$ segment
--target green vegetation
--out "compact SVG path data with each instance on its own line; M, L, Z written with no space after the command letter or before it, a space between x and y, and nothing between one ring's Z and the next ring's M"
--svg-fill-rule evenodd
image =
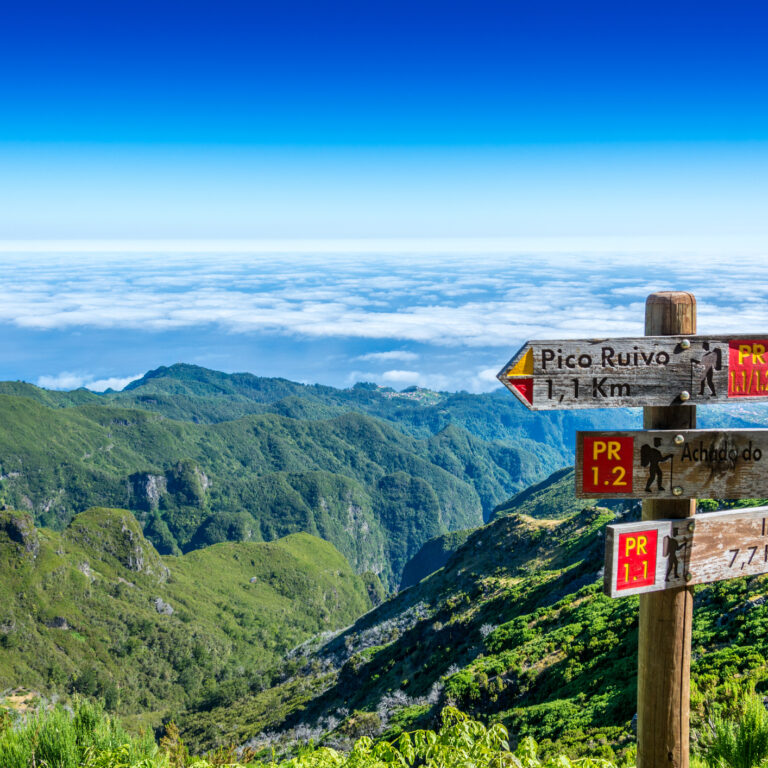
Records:
M131 408L117 407L117 397L64 398L30 386L5 386L16 394L0 396L0 504L31 511L39 523L61 530L75 514L95 505L133 509L147 535L162 554L175 554L227 540L268 541L301 530L333 542L359 572L374 571L390 589L399 583L402 567L429 537L479 524L497 502L541 474L541 460L524 449L486 442L455 426L419 439L384 421L366 415L340 412L321 420L266 413L215 423L176 422L161 414L137 408L145 400L130 401Z
M405 731L393 738L376 740L367 735L358 735L347 751L310 744L303 745L297 756L276 763L273 755L257 755L251 749L219 748L200 757L192 756L173 722L167 725L159 746L147 735L136 737L129 734L99 706L76 699L71 714L59 706L34 711L14 722L8 712L0 709L0 763L6 768L34 768L39 765L54 768L199 768L259 766L265 768L408 768L415 766L430 768L464 768L469 765L485 768L628 768L635 763L631 749L623 761L616 763L597 758L571 759L564 755L543 758L534 739L526 737L513 747L508 730L499 723L488 726L449 706L441 711L439 728ZM752 691L736 691L734 720L718 719L716 728L727 736L696 744L691 763L694 768L759 768L766 763L765 735L767 714L761 700ZM352 730L365 731L367 719L363 713L354 713Z
M597 502L593 499L579 499L575 495L574 467L567 467L556 472L541 482L527 488L495 508L493 512L494 518L514 513L519 513L542 519L566 517L585 508L596 506Z
M634 500L610 498L598 500L578 498L575 494L574 467L567 467L553 473L550 477L520 492L494 509L493 518L514 513L518 513L541 519L561 519L585 509L599 506L610 509L622 514L629 512L639 514L641 502Z
M157 722L194 702L197 708L222 706L270 683L270 669L287 651L313 634L347 625L371 606L367 586L331 544L304 533L294 534L271 543L223 543L180 556L161 556L145 538L130 511L93 508L76 516L62 533L34 527L29 513L0 510L0 689L23 686L50 694L78 694L103 700L109 710Z
M716 712L708 723L699 745L708 768L759 768L768 764L768 714L762 696L755 693L753 684L741 688L728 683L727 714Z
M611 758L626 750L632 739L629 723L634 712L636 599L610 601L601 594L597 573L602 564L602 528L614 515L606 510L588 509L563 521L536 520L520 515L506 516L473 532L442 569L377 608L341 634L323 643L303 645L288 661L283 682L225 708L186 714L179 725L194 749L212 747L221 740L261 747L283 747L308 738L338 739L353 712L370 714L369 727L379 736L431 724L442 706L454 704L474 716L509 726L516 739L529 735L541 740L544 754L589 752Z
M4 720L0 719L0 764L5 768L32 768L36 766L48 766L52 768L121 768L128 766L153 768L162 764L152 759L160 755L153 738L148 735L141 737L130 736L114 719L106 715L100 707L76 698L72 715L60 706L47 710L34 711L23 721L13 726L7 712Z
M7 722L0 726L0 761L4 768L33 768L38 765L54 768L209 768L226 765L235 768L242 765L234 748L220 749L199 758L191 756L172 725L168 728L159 749L150 738L132 738L111 718L97 707L77 701L72 716L60 707L35 713L24 722L12 727ZM492 768L511 766L518 768L614 768L606 762L587 759L574 762L562 757L546 761L539 760L536 742L527 738L512 753L506 728L498 724L488 728L453 708L446 708L442 714L442 726L438 731L424 730L401 734L396 740L375 742L368 736L359 737L347 754L329 748L306 745L297 757L279 763L272 761L251 761L253 754L241 754L240 759L249 764L275 768L407 768L414 766L429 768L463 768L468 765Z
M535 737L545 758L563 753L574 759L586 755L616 761L630 755L634 738L630 722L636 710L637 598L611 600L602 594L603 531L616 513L597 507L586 507L563 519L536 519L517 513L505 515L475 531L455 550L444 567L375 609L338 636L305 644L290 656L278 684L225 708L185 714L180 723L184 735L196 750L229 740L259 749L289 750L310 738L327 745L346 744L357 727L376 737L391 738L408 729L433 726L441 708L452 704L487 724L500 723L509 729L514 741ZM760 692L768 690L768 577L755 577L722 582L696 588L693 643L694 730L704 734L715 704L729 700L727 681L754 680Z
M601 412L530 414L505 393L478 395L437 393L413 388L400 393L370 384L339 390L181 365L151 372L121 393L49 392L18 382L0 384L0 689L14 687L99 701L132 731L166 725L163 748L153 751L149 740L121 744L122 734L97 743L67 736L85 766L192 766L190 753L207 755L200 766L233 763L233 744L264 761L295 756L284 768L394 762L401 768L434 760L448 766L459 760L449 735L443 752L418 753L414 728L433 746L448 732L494 745L495 754L473 753L474 762L529 766L589 758L631 763L634 735L637 599L608 600L600 592L604 525L631 510L574 499L572 469L528 487L568 458L575 429L602 425ZM763 729L758 710L748 703L732 704L731 682L752 679L760 696L768 690L768 578L716 583L696 590L692 728L725 762ZM27 736L68 732L61 711L53 729L41 713ZM630 426L635 415L615 410L612 427ZM439 729L445 707L453 719ZM408 588L385 601L398 584Z

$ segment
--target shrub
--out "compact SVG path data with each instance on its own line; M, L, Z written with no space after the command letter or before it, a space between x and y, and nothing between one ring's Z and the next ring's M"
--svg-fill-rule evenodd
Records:
M0 764L5 768L29 768L33 766L48 766L52 768L81 768L85 766L115 768L139 766L141 761L153 758L157 753L157 749L151 737L131 738L99 705L75 699L72 714L59 705L49 710L40 709L16 727L7 728L0 733ZM116 756L112 762L103 763L101 755L112 751ZM117 761L118 752L125 755L123 762Z
M760 768L768 763L768 715L761 696L755 693L753 685L745 688L731 688L733 707L732 716L716 715L711 720L711 736L703 741L702 750L706 764L711 768Z

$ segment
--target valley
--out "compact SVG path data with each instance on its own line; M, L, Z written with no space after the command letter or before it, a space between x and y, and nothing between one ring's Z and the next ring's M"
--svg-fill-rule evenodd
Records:
M0 691L29 690L46 698L82 696L100 701L131 730L179 725L181 739L197 754L234 743L262 755L288 755L309 741L345 749L361 736L390 739L412 728L435 727L445 706L453 706L488 724L502 723L515 744L532 735L546 754L597 755L616 760L631 751L634 736L637 599L609 600L600 591L605 524L638 515L637 504L575 499L571 463L575 430L604 426L603 412L539 414L534 418L506 396L389 389L365 384L342 390L179 365L150 372L120 392L52 391L17 382L0 382ZM758 577L699 587L696 592L693 675L695 718L705 718L707 702L720 700L728 678L744 676L768 686L765 579ZM756 405L725 411L710 409L701 414L707 425L761 426L768 411ZM636 427L636 413L616 409L611 426ZM704 501L702 510L728 503Z

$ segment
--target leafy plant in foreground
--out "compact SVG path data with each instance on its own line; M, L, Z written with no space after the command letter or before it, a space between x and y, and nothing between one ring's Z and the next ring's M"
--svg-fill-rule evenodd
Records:
M731 688L733 699L732 715L715 714L711 721L712 735L702 741L702 749L706 765L710 768L760 768L768 764L768 714L761 696L756 693L753 685L742 688Z
M47 766L45 768L142 768L147 765L153 768L155 764L146 762L159 753L151 736L137 738L129 736L117 722L103 711L100 706L83 700L75 699L73 715L60 706L47 711L40 710L15 727L7 728L0 733L0 764L5 768L26 768ZM111 755L106 763L105 755Z
M487 768L613 768L613 764L605 760L586 758L574 760L561 756L544 761L539 759L536 742L530 737L523 739L514 752L510 751L507 729L499 723L488 727L452 707L446 707L442 713L442 727L439 732L424 730L402 733L396 741L374 741L368 737L359 738L350 753L345 755L328 748L320 748L279 764L273 763L268 768L409 768L414 765L428 768L464 768L468 766Z
M73 716L61 707L46 711L41 710L17 727L6 729L0 736L0 764L5 768L165 768L212 768L219 766L242 768L244 762L252 759L252 754L242 754L237 762L235 749L224 749L201 758L190 756L177 730L170 725L159 749L149 737L133 738L97 706L77 701ZM439 731L423 730L402 733L395 741L373 741L369 736L358 739L348 754L325 747L315 748L310 744L294 758L280 762L247 763L265 768L412 768L464 768L469 765L478 768L616 768L606 760L586 758L574 760L561 756L544 761L539 758L536 742L530 737L523 739L514 752L510 750L507 729L499 723L487 728L451 706L442 711L442 726Z

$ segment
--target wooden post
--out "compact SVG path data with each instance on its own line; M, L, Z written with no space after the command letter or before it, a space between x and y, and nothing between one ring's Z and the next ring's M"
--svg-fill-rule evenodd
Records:
M640 596L638 671L638 768L689 768L689 710L691 634L693 587L680 587ZM645 335L696 334L696 304L694 296L687 292L658 292L648 296L646 304ZM644 407L644 427L648 429L691 429L696 427L696 407L689 405L666 407ZM642 520L684 518L695 514L695 500L644 500Z

